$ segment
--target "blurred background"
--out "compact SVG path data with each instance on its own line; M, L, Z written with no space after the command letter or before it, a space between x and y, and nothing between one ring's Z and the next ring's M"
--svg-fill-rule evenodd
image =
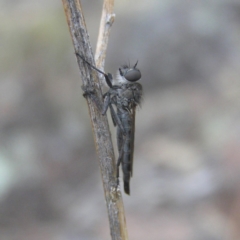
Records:
M119 65L129 62L134 63L138 58L142 76L142 83L144 90L144 99L141 109L137 110L134 176L131 181L131 197L123 195L130 240L240 240L240 234L240 25L240 2L235 0L150 0L146 1L130 0L115 0L116 19L112 29L107 54L105 71L115 73ZM0 240L111 240L110 235L105 203L86 102L82 96L81 81L77 64L61 1L38 1L24 0L20 1L0 0L0 75ZM103 1L81 0L93 49L95 49ZM112 137L115 143L115 129L112 128Z

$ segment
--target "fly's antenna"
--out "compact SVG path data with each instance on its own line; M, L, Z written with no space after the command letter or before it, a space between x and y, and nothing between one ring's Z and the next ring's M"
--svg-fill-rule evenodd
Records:
M137 68L136 67L138 63L138 59L137 61L133 68Z
M128 66L130 69L130 59L128 57Z

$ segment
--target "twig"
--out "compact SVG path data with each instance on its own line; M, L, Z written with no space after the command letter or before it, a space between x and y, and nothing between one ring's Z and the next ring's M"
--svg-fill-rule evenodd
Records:
M112 240L126 240L128 239L121 193L117 186L116 171L113 147L107 119L107 117L102 115L95 103L94 98L86 93L93 133L100 166L104 191L108 213ZM75 52L78 53L94 65L93 55L89 40L80 0L62 0ZM103 68L109 32L109 31L114 18L110 21L111 23L105 21L109 9L112 11L113 7L113 0L105 0L103 10L103 14L100 29L104 29L100 31L98 44L97 51L98 67L100 64ZM99 84L97 72L90 67L79 57L77 57L80 73L83 83L84 89L92 91L93 95L99 99L102 99L102 93Z
M104 69L104 65L105 61L107 46L110 33L111 27L115 19L115 14L113 13L114 1L115 0L105 0L103 6L102 14L100 23L99 32L96 50L95 55L96 66L101 69Z

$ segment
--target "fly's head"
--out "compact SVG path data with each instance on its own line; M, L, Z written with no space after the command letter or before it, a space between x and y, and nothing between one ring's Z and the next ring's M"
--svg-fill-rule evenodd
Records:
M129 82L134 82L138 81L141 77L141 73L139 69L136 67L138 62L138 60L135 65L132 67L125 65L124 65L120 68L119 69L119 76L122 82L125 80L126 83L126 81Z

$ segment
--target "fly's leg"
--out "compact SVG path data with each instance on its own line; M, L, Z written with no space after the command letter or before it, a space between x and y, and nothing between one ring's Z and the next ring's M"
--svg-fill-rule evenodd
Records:
M122 163L123 149L123 143L121 149L119 152L119 154L117 164L117 185L119 185L119 168L121 163ZM124 141L126 139L120 139ZM124 138L124 135L121 136ZM122 134L121 132L120 134Z
M123 126L121 121L117 114L116 113L111 103L110 106L109 104L111 114L113 121L114 125L119 127L119 128L121 131L122 135L126 135L126 133Z
M117 163L117 173L119 178L119 169L120 165L122 166L123 178L124 186L124 190L126 194L130 194L130 181L132 170L132 147L133 145L131 137L132 137L132 130L133 132L132 125L132 120L133 120L130 114L126 111L125 113L120 114L120 118L125 131L125 135L124 136L119 128L117 130L117 135L118 149L119 155Z
M96 105L100 112L102 109L102 105L100 99L99 99L95 90L92 86L88 85L87 86L83 86L81 87L84 93L83 94L83 95L85 98L90 97Z
M112 76L110 73L107 74L102 71L94 66L90 63L82 56L78 53L76 51L75 55L76 53L76 56L80 57L82 60L95 70L104 75L107 85L108 85L111 89L113 85L112 84L113 77Z
M129 145L130 140L128 136L127 135L125 136L123 135L121 148L119 152L119 155L117 163L117 185L119 185L119 171L120 165L122 165L123 175L124 189L125 193L129 195L130 193L130 185L131 169L131 164L130 160L131 152L129 148L130 143Z
M108 107L110 108L110 111L112 119L114 126L117 126L118 135L121 135L121 138L125 138L126 134L126 133L123 126L121 121L119 117L115 111L112 105L111 100L110 94L109 92L104 95L104 103L102 113L103 115L106 114ZM119 185L119 166L120 166L123 153L123 150L121 150L120 152L119 150L119 155L117 163L117 177L116 175L117 181L117 185Z
M104 102L102 110L102 115L105 115L109 106L110 110L110 111L112 119L114 126L118 126L121 130L123 135L124 134L125 136L125 131L122 125L121 121L115 111L112 105L110 95L108 92L105 94L104 95Z
M128 129L123 130L127 133L123 134L122 130L118 127L117 130L117 134L118 152L119 154L116 166L117 168L117 185L119 185L119 179L120 165L125 166L124 159L127 157L125 156L127 151L126 146L126 144L129 138L127 135L128 135ZM129 193L129 181L127 181L127 185L125 179L126 172L123 171L124 179L124 190L128 195ZM122 118L121 120L123 120Z
M101 111L102 115L105 115L107 111L110 104L110 93L108 92L103 95L104 101L103 106Z

